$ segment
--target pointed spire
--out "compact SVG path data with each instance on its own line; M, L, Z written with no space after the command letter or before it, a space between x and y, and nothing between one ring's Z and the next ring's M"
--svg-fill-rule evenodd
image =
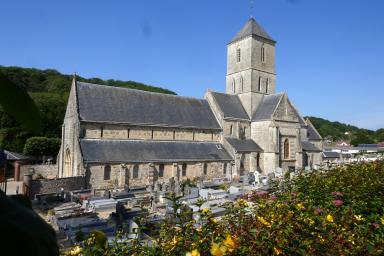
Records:
M253 11L254 5L254 0L250 0L250 18L253 18L253 13L252 15Z
M257 36L268 40L272 42L272 43L276 43L268 34L256 21L253 17L251 17L244 26L231 41L230 43L237 41L249 36Z

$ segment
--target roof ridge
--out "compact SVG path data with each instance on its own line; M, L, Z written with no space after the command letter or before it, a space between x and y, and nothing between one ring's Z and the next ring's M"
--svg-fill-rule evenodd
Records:
M271 115L271 116L275 116L274 115L276 112L281 103L282 100L286 94L285 92L278 94L275 94L280 96L280 98L273 111Z
M101 87L118 89L121 90L132 91L145 94L152 94L162 96L179 98L190 99L202 101L206 101L207 100L188 96L186 96L176 95L163 93L150 91L142 90L133 88L125 87L121 87L117 86L100 84L90 83L86 82L76 81L76 84L80 84L79 83L93 86L97 86Z
M322 139L323 137L321 135L317 130L310 120L308 117L305 121L308 127L309 125L319 137L320 138Z
M135 139L110 139L90 138L82 138L81 141L93 141L112 142L137 142L154 143L152 142L159 143L188 143L199 144L203 143L206 144L223 144L217 141L198 141L178 140L155 140Z

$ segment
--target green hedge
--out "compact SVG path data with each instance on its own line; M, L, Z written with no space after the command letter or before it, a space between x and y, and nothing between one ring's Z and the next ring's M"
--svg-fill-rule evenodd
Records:
M38 157L41 156L55 156L57 155L60 148L61 140L57 138L37 137L32 137L26 140L23 152L24 154Z

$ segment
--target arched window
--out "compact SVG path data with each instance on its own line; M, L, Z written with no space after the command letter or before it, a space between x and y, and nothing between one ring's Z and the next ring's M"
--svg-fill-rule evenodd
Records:
M233 125L230 125L230 135L233 135Z
M267 78L266 83L266 93L268 93L269 87L269 78Z
M236 52L236 56L237 62L240 62L241 60L241 50L238 48Z
M236 93L236 83L234 79L232 82L232 92L235 93Z
M225 175L227 172L227 163L224 163L223 166L223 174Z
M242 93L244 89L243 84L243 77L240 77L240 92Z
M186 176L187 168L187 164L185 163L183 164L182 165L182 176Z
M207 168L208 170L207 166L208 167L206 162L205 164L204 162L203 167L203 175L207 175Z
M159 167L159 171L158 175L159 177L163 177L164 175L164 164L160 164Z
M284 159L289 159L290 157L289 140L287 139L285 139L284 144Z
M133 167L133 176L132 174L133 177L131 178L136 179L139 177L139 167L136 163Z
M111 167L110 165L106 165L104 168L104 180L110 180L111 178Z
M258 85L258 91L261 92L261 76L259 76Z
M64 172L63 176L66 177L72 176L71 175L72 166L71 157L71 153L69 149L67 148L65 152L64 167Z

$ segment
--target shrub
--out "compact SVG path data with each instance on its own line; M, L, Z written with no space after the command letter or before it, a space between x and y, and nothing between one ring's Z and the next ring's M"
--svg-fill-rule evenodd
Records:
M27 155L36 156L36 157L41 156L46 156L50 155L52 156L56 156L60 148L61 140L56 138L38 137L32 137L28 139L27 140L25 144L23 153Z
M126 255L127 253L137 255L289 255L384 255L384 161L379 162L349 165L324 172L317 172L309 174L304 173L292 181L286 180L283 189L271 195L265 192L254 192L248 195L247 201L242 199L228 205L226 214L219 220L214 218L208 209L199 209L201 219L197 222L183 216L183 211L178 211L181 207L177 197L170 198L174 203L174 213L162 224L159 237L151 248L134 241L122 244L116 243L104 250L105 255ZM124 246L124 253L119 253Z

